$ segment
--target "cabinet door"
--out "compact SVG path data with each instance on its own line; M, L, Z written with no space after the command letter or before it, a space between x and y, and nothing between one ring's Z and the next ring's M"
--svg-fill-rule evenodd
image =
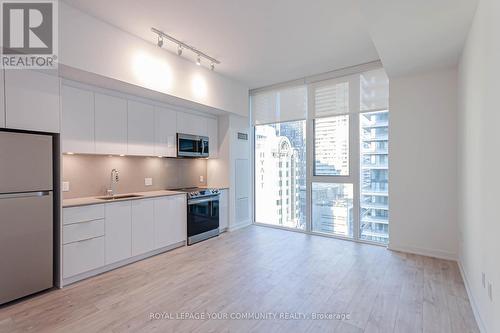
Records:
M154 199L144 199L142 200L135 200L131 202L132 216L132 256L139 255L154 250L155 246L154 210Z
M30 70L5 70L5 111L6 115L5 120L7 128L20 129L55 133L59 133L60 129L60 81L58 76L54 72L54 75Z
M172 157L176 157L176 144L177 122L177 112L163 108L157 107L155 109L155 155L159 156Z
M225 189L220 191L220 195L219 214L219 228L220 232L227 230L229 222L229 204L228 200L229 198L227 189Z
M203 136L207 136L208 132L207 131L207 118L200 116L192 114L182 112L178 112L177 117L177 132L179 133L197 135Z
M104 237L99 237L63 245L63 278L69 277L104 266L104 259L105 255L104 244L105 242Z
M209 140L209 158L218 158L218 123L217 119L207 118L207 129Z
M106 264L110 264L131 257L131 202L129 201L110 203L105 205L105 250Z
M160 248L181 242L186 240L187 234L186 217L187 211L185 195L179 195L177 196L172 196L157 198L154 203L155 239L155 247Z
M127 102L123 99L107 95L96 93L95 96L95 131L96 153L103 154L127 154Z
M135 101L128 101L128 155L137 155L150 156L154 155L155 133L155 110L153 106Z
M94 128L94 96L93 92L69 86L63 85L61 94L62 110L62 127L61 131L62 143L62 152L88 153L95 153Z
M5 117L4 98L4 92L5 94L4 87L4 70L2 69L0 69L0 128L4 128L5 126Z

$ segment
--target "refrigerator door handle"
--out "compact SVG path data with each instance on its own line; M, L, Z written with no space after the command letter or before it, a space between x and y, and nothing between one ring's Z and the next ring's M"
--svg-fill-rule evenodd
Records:
M37 191L33 192L29 192L13 193L0 194L0 199L20 198L31 197L40 197L49 195L51 191Z

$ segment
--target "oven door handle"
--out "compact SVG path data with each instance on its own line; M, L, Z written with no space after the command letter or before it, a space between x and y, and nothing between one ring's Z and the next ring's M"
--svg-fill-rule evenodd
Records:
M219 196L217 195L218 196L213 196L206 198L202 198L198 199L188 200L188 205L191 205L201 203L214 201L219 200Z

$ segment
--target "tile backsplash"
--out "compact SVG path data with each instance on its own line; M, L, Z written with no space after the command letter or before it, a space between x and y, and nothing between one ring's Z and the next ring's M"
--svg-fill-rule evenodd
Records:
M207 159L178 159L150 157L87 155L64 155L62 162L62 176L63 182L69 182L69 191L63 193L63 199L82 197L104 195L110 186L110 174L113 167L119 171L119 181L115 186L117 194L135 192L166 189L170 188L200 186L206 185L207 171ZM152 186L145 186L145 178L152 178ZM203 182L200 182L200 177L203 177Z

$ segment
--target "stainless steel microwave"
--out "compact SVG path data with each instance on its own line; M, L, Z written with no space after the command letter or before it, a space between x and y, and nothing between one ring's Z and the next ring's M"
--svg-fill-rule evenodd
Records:
M177 157L189 157L194 158L209 157L209 138L205 136L200 136L187 134L177 133Z

